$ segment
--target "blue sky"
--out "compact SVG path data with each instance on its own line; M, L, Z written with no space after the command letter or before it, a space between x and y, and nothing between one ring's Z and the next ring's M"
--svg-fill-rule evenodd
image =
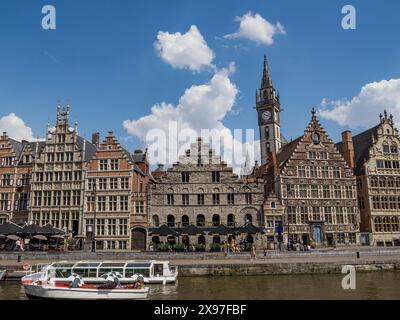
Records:
M197 73L186 69L178 69L163 61L154 46L159 31L185 34L192 25L196 26L215 56L213 63L217 69L227 68L232 61L237 68L228 77L239 91L231 111L221 120L227 128L256 128L255 91L260 84L263 54L267 53L275 87L279 90L284 111L282 115L282 133L289 138L301 135L310 118L310 109L321 104L322 99L333 101L344 99L348 102L359 93L362 87L370 83L400 78L399 1L392 0L382 1L261 0L177 1L75 1L38 1L2 0L0 6L0 117L13 113L24 120L36 136L43 136L47 121L54 123L58 98L63 103L70 99L73 119L78 119L80 134L89 138L92 132L99 131L104 135L112 129L119 138L127 138L129 134L122 124L124 120L134 120L150 114L150 107L165 102L176 106L187 88L209 82L215 72L210 68ZM276 35L272 45L258 44L248 39L224 39L223 35L235 33L240 25L234 18L250 12L257 13L273 24L281 22L287 34ZM339 140L341 131L351 128L356 132L376 121L386 101L370 106L367 118L361 123L348 116L345 121L338 121L337 113L320 120L334 141ZM41 27L41 9L44 4L54 5L57 11L57 30L44 31ZM343 30L341 26L341 8L346 4L351 4L357 9L357 30ZM131 150L143 144L135 137L122 143ZM387 106L396 115L400 108L396 95ZM350 112L353 105L345 107L344 112Z

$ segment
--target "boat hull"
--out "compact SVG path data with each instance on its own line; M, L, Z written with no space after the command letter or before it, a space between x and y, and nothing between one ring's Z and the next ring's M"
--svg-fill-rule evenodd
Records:
M24 284L25 294L30 298L51 299L74 300L127 300L146 299L150 288L138 289L100 289L78 288L74 288L58 287L49 285Z

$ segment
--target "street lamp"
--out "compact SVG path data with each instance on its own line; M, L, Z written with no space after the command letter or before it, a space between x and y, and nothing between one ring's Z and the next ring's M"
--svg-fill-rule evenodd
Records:
M96 252L96 240L95 236L96 232L96 183L96 179L93 186L92 197L93 195L94 207L93 223L92 238L92 243L91 252Z

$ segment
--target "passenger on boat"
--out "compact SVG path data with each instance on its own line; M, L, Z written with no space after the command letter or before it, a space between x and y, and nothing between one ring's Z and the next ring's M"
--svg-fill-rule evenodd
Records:
M74 273L67 279L70 281L71 281L70 287L72 288L76 288L81 287L84 283L83 279L78 275L75 273Z
M113 289L117 287L117 283L116 283L114 278L111 274L109 275L108 275L106 279L106 283L99 286L98 288L101 289Z

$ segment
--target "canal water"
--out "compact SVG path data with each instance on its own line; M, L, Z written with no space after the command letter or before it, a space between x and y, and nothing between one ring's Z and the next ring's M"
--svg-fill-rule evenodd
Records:
M274 299L278 300L287 299L391 299L400 299L400 271L387 272L358 273L356 279L356 290L345 290L341 288L342 274L295 275L253 276L211 277L181 277L176 283L164 286L160 285L151 285L148 299L164 299L185 300L189 299L208 300L225 300L246 299L253 300ZM17 300L26 298L23 288L18 282L10 281L0 281L0 300L9 299Z

